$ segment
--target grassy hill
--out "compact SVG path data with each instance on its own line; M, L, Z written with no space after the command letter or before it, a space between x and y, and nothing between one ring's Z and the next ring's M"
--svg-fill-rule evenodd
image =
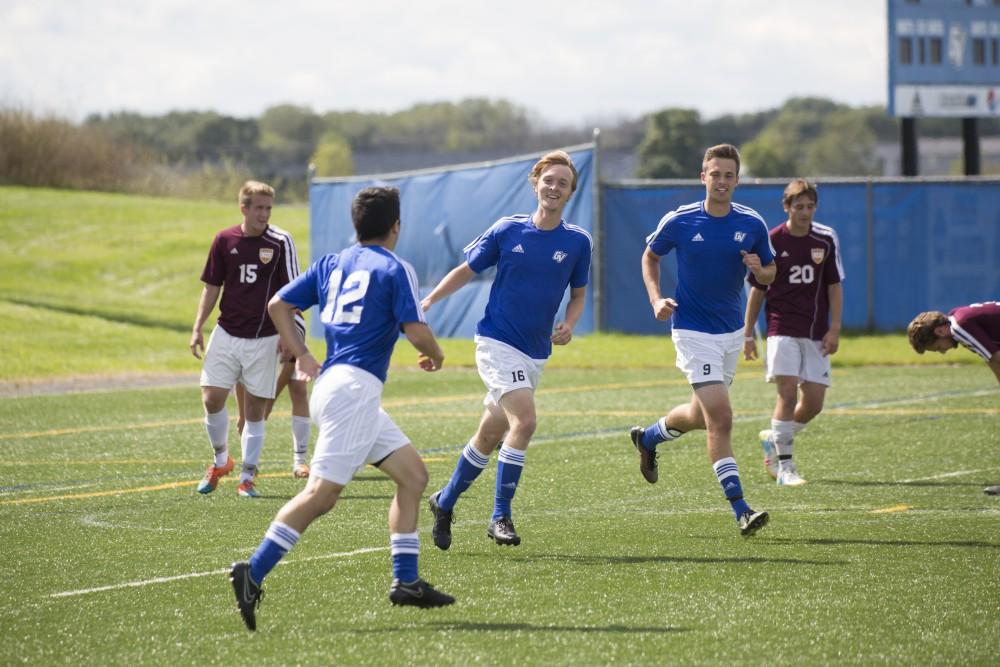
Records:
M102 374L197 372L201 364L190 355L187 345L201 287L199 278L211 239L218 230L241 221L237 202L226 203L20 187L0 187L0 334L4 342L0 381ZM600 334L577 338L570 346L556 350L549 366L610 367L673 366L673 352L667 339ZM835 365L941 363L938 355L914 355L901 335L856 338L844 344ZM271 222L293 233L302 263L309 261L308 206L284 206L278 201ZM472 341L457 340L444 343L449 365L473 365ZM411 365L416 353L406 344L397 347L395 363ZM970 353L958 350L946 358L952 363L981 363ZM322 341L311 343L322 353Z

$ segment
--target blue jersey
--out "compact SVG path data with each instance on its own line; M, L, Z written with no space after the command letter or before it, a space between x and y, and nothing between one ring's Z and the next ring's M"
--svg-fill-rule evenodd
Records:
M774 255L765 221L755 210L733 202L730 212L724 217L715 217L705 211L703 202L696 202L676 209L663 217L656 230L646 239L649 249L660 257L676 249L678 270L676 299L678 306L672 317L672 327L712 334L729 333L744 328L743 289L747 271L740 251L758 254L762 267L773 263Z
M530 215L515 215L500 219L464 249L469 266L478 273L496 264L497 270L483 319L477 324L477 334L506 343L534 359L547 359L551 353L551 336L555 317L567 287L577 288L587 286L592 250L592 237L582 228L562 222L553 230L541 230L534 225Z
M327 356L323 366L323 371L335 364L348 364L363 369L385 382L391 355L403 323L426 321L419 303L418 283L413 267L384 247L356 244L338 253L326 255L312 264L309 269L276 293L282 300L304 311L314 305L322 305L320 320L323 324L327 346Z

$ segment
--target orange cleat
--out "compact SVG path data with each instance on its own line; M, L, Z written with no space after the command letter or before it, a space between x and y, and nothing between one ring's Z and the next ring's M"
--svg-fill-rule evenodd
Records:
M198 492L204 494L208 494L215 490L221 478L229 474L234 469L234 461L230 455L227 459L226 464L220 467L209 466L204 477L199 483L197 487Z
M256 489L254 481L252 479L241 482L237 488L237 492L240 497L256 498L260 495Z

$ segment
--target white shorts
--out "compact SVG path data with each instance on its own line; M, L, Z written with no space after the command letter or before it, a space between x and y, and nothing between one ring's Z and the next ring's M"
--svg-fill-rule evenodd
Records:
M310 413L318 428L318 436L311 464L311 473L336 484L345 485L367 464L379 462L398 449L409 444L409 440L380 406L383 384L377 377L355 366L339 364L330 367L317 379L310 398Z
M822 354L821 342L805 338L782 336L769 336L766 341L766 381L774 382L776 376L791 376L799 378L799 383L810 382L831 386L831 361L829 356Z
M744 337L742 330L723 334L711 334L691 330L673 329L671 335L676 351L676 365L685 375L691 385L707 382L721 382L729 386L734 379L739 356L743 348Z
M533 390L537 388L546 360L533 359L511 346L497 340L475 335L476 351L475 355L478 372L487 389L487 394L483 401L485 406L497 405L502 396L517 389L527 388Z
M217 325L210 336L200 380L200 385L230 389L239 381L251 395L272 400L275 396L276 383L280 365L277 351L279 335L255 339L234 337L227 333L222 327Z

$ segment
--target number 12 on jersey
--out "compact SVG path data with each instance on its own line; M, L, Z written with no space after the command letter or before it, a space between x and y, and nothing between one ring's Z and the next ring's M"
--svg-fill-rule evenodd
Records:
M370 276L368 271L360 270L349 274L345 281L342 269L336 269L330 275L327 300L326 304L321 313L321 322L336 324L356 324L360 322L363 306L356 303L363 299L369 286Z

